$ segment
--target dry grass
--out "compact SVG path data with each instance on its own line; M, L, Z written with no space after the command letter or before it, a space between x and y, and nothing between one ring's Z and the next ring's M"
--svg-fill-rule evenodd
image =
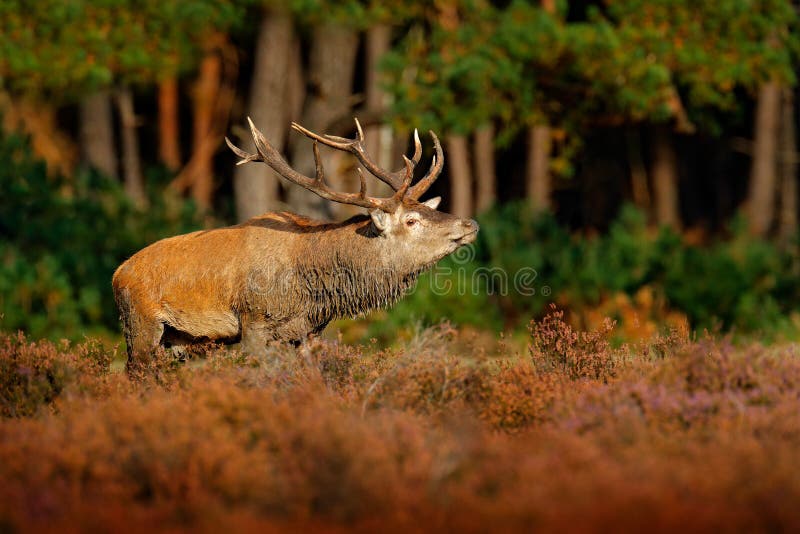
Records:
M342 530L572 530L797 530L800 521L800 359L792 348L776 351L706 339L692 343L678 332L635 347L612 348L607 341L611 325L591 333L575 332L557 314L532 327L529 354L506 359L468 352L459 333L446 326L424 332L401 349L381 351L323 340L298 349L271 347L258 358L213 348L205 360L177 366L162 355L148 376L137 382L109 369L110 355L94 345L71 346L27 341L19 336L0 336L0 530L143 530L289 529Z

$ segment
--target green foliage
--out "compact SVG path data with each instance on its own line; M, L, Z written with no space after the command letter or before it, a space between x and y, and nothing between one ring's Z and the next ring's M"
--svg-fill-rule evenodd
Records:
M530 316L540 316L552 301L572 310L591 309L617 293L632 296L647 287L670 308L685 313L694 327L734 327L747 331L774 328L779 317L800 308L800 286L797 282L800 261L795 250L749 237L741 220L734 223L730 240L714 242L702 247L686 245L674 231L649 229L641 213L626 207L605 235L589 238L573 236L550 216L532 216L521 203L498 207L480 217L481 231L475 246L457 251L420 279L414 291L379 321L371 323L368 334L382 339L394 338L397 330L417 323L436 324L444 318L492 330L524 326ZM130 204L118 183L94 173L82 173L72 179L47 176L44 165L33 158L25 139L13 136L0 140L0 232L0 325L7 330L22 329L37 337L78 337L88 328L117 329L117 315L109 283L114 269L133 252L162 237L185 232L199 227L192 206L167 195L152 194L151 206L143 213Z
M589 79L603 95L602 99L612 110L638 120L649 118L662 121L678 113L679 97L690 119L701 123L709 110L731 111L739 104L734 89L742 88L752 93L762 83L772 79L787 84L794 84L793 62L798 48L797 26L799 17L792 3L782 0L747 1L727 0L711 3L699 3L688 0L650 1L630 0L625 2L607 2L607 9L602 15L595 11L589 23L576 26L570 41L579 45L574 56L576 69L591 71ZM581 37L585 34L592 35L599 33L605 36L609 48L598 57Z
M527 318L540 316L552 302L574 311L594 308L615 295L624 294L632 298L643 289L653 292L671 310L683 312L695 328L736 328L743 331L770 330L776 328L782 316L800 310L800 258L795 247L784 247L750 237L739 220L733 225L731 239L698 246L683 243L680 236L666 228L649 229L642 214L631 207L625 207L606 234L590 238L573 237L549 215L532 216L523 204L510 204L496 208L480 217L481 231L473 249L466 253L463 249L441 263L429 274L421 278L416 290L390 312L387 319L371 324L370 335L377 337L420 320L425 324L432 324L447 316L457 324L468 324L497 330L503 326L522 327ZM489 284L475 273L492 273Z
M799 48L797 11L789 0L730 0L701 4L687 0L603 2L603 9L590 8L588 20L565 22L563 9L550 14L536 2L516 0L503 7L473 0L460 0L425 12L412 22L412 28L387 57L384 65L389 77L387 88L394 96L393 109L398 123L464 134L492 120L500 126L499 142L505 142L520 128L545 121L569 134L564 150L573 152L586 129L596 122L665 122L676 118L683 128L697 126L713 132L716 126L715 114L734 112L739 104L736 89L753 92L758 85L772 79L787 84L795 83L793 64ZM555 172L569 173L569 165L554 165Z
M502 13L484 1L466 0L453 3L453 11L423 10L419 19L413 21L411 31L384 60L384 66L389 75L386 87L394 96L394 114L402 125L463 133L471 131L499 115L510 121L515 114L532 102L532 97L525 98L520 89L530 57L521 63L513 52L522 50L541 52L552 47L552 19L547 14L521 21L518 29L527 24L527 30L519 33L527 38L522 42L514 41L513 36L500 30Z
M385 314L379 314L377 322L370 322L368 337L374 337L385 343L390 343L396 339L398 330L415 326L420 322L425 325L437 324L444 320L452 321L457 324L476 324L482 328L494 331L500 330L503 325L503 315L499 306L493 302L493 296L480 292L474 292L471 282L479 265L474 263L464 264L449 257L437 264L434 270L421 276L416 286L409 292L408 296Z
M111 275L119 263L143 246L164 236L195 229L198 225L192 206L167 195L152 195L150 207L145 211L137 210L125 195L119 183L92 172L79 173L75 178L48 177L44 164L33 157L25 138L11 136L0 139L0 231L4 239L0 243L0 326L6 330L23 329L32 335L55 338L81 336L81 329L91 326L117 330L117 315L110 286Z
M785 250L769 242L750 237L742 220L736 220L732 239L727 242L717 242L706 248L687 247L672 262L664 264L663 279L665 293L675 307L685 311L698 325L710 326L719 320L724 328L732 326L745 330L762 328L769 329L780 321L781 316L800 307L800 288L797 283L800 278L800 267L796 244ZM702 274L699 278L694 273Z
M298 23L302 26L312 27L329 24L337 24L354 30L366 30L376 23L400 28L410 20L421 20L428 16L431 6L424 2L407 2L399 0L242 0L264 5L267 9L278 10L284 9L292 13Z
M320 0L181 0L166 2L155 0L75 0L68 2L49 0L30 2L22 0L6 0L0 6L0 80L10 89L39 96L79 99L83 94L119 83L145 84L192 69L214 34L239 30L251 21L246 14L249 8L288 9L304 24L339 23L363 30L373 21L394 22L411 17L419 8L401 2L387 3L357 0L340 1Z
M116 82L131 83L151 82L162 77L178 73L192 66L213 31L225 31L243 19L244 3L233 0L133 1L129 0L75 1L46 0L40 1L6 0L0 8L0 80L13 90L40 95L77 98L86 92L109 86Z

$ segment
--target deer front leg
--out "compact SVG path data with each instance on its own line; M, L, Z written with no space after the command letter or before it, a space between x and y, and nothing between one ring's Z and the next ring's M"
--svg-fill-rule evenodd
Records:
M246 314L241 317L241 336L240 347L243 353L249 355L257 355L262 353L265 349L267 345L274 337L272 329L264 317L257 314Z
M241 342L241 349L246 354L258 354L262 352L268 343L276 341L290 343L294 345L300 345L321 331L325 325L315 328L306 317L295 317L282 322L271 321L268 315L254 316L249 314L241 318L242 329Z
M274 338L284 342L290 343L296 346L302 344L321 331L312 324L307 317L302 316L293 318L276 328L274 334Z

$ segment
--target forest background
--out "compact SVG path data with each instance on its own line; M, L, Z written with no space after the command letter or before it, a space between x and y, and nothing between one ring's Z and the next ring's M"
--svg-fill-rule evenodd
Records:
M795 100L799 43L797 6L786 0L519 1L439 0L426 2L293 0L187 0L168 2L117 0L36 1L6 0L0 10L0 329L49 338L118 335L117 315L110 289L111 273L125 258L160 237L200 228L230 224L276 208L339 221L353 214L352 207L328 204L280 179L264 164L237 167L222 138L247 145L247 115L300 172L311 174L314 165L310 143L288 129L292 120L318 132L353 136L355 116L364 124L370 153L385 167L398 167L416 129L439 133L446 152L445 172L430 194L444 196L443 210L478 218L482 229L476 246L447 260L392 312L337 325L348 339L393 340L399 332L445 319L491 331L518 330L556 304L576 327L596 328L606 316L617 320L625 338L644 338L665 327L729 330L769 338L800 338L800 274ZM355 190L357 161L326 151L324 162L336 190ZM427 162L433 153L428 136L422 134ZM527 273L521 288L515 275Z

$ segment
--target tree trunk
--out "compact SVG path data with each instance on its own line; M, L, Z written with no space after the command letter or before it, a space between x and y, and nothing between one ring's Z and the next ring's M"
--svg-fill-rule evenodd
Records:
M455 215L461 217L468 217L473 214L472 183L470 168L468 142L465 136L452 134L447 136L447 157L451 190L451 212Z
M122 88L117 93L117 104L120 117L123 156L122 157L124 182L124 190L137 206L144 207L147 201L141 167L137 129L137 119L135 115L132 92L127 88Z
M256 44L254 72L249 95L248 115L273 146L282 151L288 131L289 95L287 91L289 66L294 59L291 53L294 42L294 30L291 15L281 12L268 12L263 15ZM234 188L238 220L243 221L277 207L279 196L279 177L269 166L252 164L236 167L234 179ZM242 143L244 149L250 153L256 150L249 134Z
M378 24L370 27L366 34L366 108L371 112L384 113L389 106L391 97L383 89L381 85L381 74L379 66L380 60L390 48L391 40L391 27L384 24ZM378 125L365 128L365 142L367 151L382 168L390 168L393 163L393 137L391 127L387 125ZM389 186L378 180L371 180L366 183L368 195L383 197L392 195L392 191Z
M312 131L323 132L335 120L349 113L352 105L352 86L358 41L357 33L349 28L331 23L326 23L315 28L313 34L309 62L308 80L309 92L303 114L302 124ZM288 198L293 209L307 216L321 218L330 218L337 209L328 202L299 186L289 185ZM291 150L293 166L297 171L313 177L315 166L311 145L306 138L295 137ZM342 184L342 176L331 163L331 151L322 149L322 161L326 163L326 177L333 188L340 188Z
M774 216L775 199L777 176L776 159L779 131L780 99L781 90L778 84L773 81L760 87L756 109L753 156L747 207L750 231L757 236L765 236L770 229Z
M83 99L80 105L80 142L84 161L89 165L109 177L118 178L116 149L114 139L113 112L111 98L107 92L97 92Z
M181 167L180 139L179 106L179 87L176 77L170 77L159 84L158 104L159 120L159 155L162 163L171 171L175 172Z
M528 129L527 148L528 158L526 168L526 195L531 209L535 212L551 211L551 180L549 168L549 160L551 149L551 134L549 126L543 125L534 125Z
M656 223L660 225L665 225L675 229L680 229L679 197L678 182L677 157L675 152L670 128L659 125L653 129L653 156L651 174L654 194Z
M210 34L206 40L207 50L199 69L198 78L193 87L193 142L191 158L170 185L180 191L190 190L193 198L201 210L207 210L212 206L213 192L213 157L221 145L223 136L228 124L235 96L238 68L237 53L224 34Z
M526 193L530 208L535 212L542 212L551 211L552 207L551 192L550 158L552 147L551 129L547 123L532 125L528 130L527 147L528 156L526 170ZM540 4L544 11L552 15L556 13L556 0L541 0Z
M192 197L200 208L207 210L211 205L213 189L213 156L215 148L206 146L207 140L211 134L215 118L216 102L221 84L222 68L222 59L217 53L207 53L200 64L199 76L194 89L194 102L193 161L191 187Z
M10 94L0 88L0 129L9 132L22 132L30 138L31 147L34 153L46 163L48 175L54 175L59 174L66 177L73 176L75 166L80 158L79 148L74 141L74 137L66 134L58 128L58 123L55 109L50 102L24 97L12 98Z
M641 136L638 128L626 132L626 145L628 156L628 163L630 171L631 187L632 198L634 205L651 219L651 203L650 192L647 179L647 174L642 155L642 149Z
M797 235L798 229L798 195L797 172L797 153L793 90L786 87L783 91L781 121L780 152L781 206L779 230L779 235L783 241L787 241Z
M477 191L476 208L478 212L482 212L492 207L496 201L496 182L495 163L494 126L490 124L476 130L474 142L475 144L474 156L475 160L475 173L477 185Z
M306 81L304 75L302 54L300 37L295 34L291 45L286 77L285 98L287 105L284 122L299 122L302 118L303 106L306 96Z

